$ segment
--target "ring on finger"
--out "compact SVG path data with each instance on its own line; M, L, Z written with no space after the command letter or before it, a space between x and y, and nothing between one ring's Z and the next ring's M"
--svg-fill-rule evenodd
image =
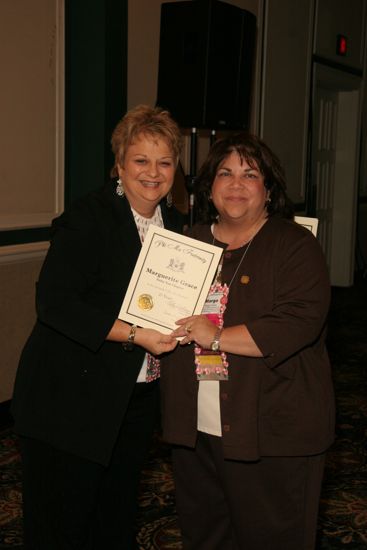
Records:
M191 333L192 329L192 326L191 325L187 325L185 328L185 330L187 334Z

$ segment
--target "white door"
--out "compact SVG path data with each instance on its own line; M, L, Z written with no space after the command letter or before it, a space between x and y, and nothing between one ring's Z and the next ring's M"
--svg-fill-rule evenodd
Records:
M316 64L314 78L311 168L311 183L313 191L313 206L319 222L318 238L324 251L330 272L331 283L336 286L349 286L353 284L355 255L356 212L357 200L359 140L360 128L360 78L354 75Z
M315 96L314 111L313 148L312 177L312 181L315 191L315 198L316 216L319 220L318 233L318 238L324 251L325 257L330 268L332 253L332 235L333 201L335 180L336 136L338 101L338 93L321 88L317 88Z

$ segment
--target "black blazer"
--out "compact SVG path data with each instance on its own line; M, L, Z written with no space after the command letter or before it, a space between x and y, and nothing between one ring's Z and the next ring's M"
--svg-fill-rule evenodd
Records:
M36 292L37 322L23 350L17 373L12 406L16 433L45 441L61 449L102 464L108 463L131 394L144 358L144 350L138 347L132 352L124 352L120 343L105 341L106 337L116 319L141 247L140 240L128 201L115 195L114 184L109 184L77 201L72 208L53 221L51 245L40 274ZM183 218L174 208L168 209L163 201L161 205L164 227L181 233Z

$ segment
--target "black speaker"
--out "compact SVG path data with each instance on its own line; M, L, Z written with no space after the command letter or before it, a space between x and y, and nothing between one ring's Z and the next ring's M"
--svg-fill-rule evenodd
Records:
M169 109L172 115L183 128L190 127L216 129L231 129L248 128L250 112L250 101L254 60L256 29L256 18L252 13L227 3L216 0L195 0L163 3L161 7L161 21L157 105Z

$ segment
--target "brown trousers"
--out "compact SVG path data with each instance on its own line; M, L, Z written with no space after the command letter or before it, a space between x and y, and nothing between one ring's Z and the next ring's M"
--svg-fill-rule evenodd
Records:
M173 451L173 464L176 489L176 501L184 548L186 550L314 550L316 534L319 501L325 458L325 454L305 457L265 457L257 462L247 462L224 460L222 451L221 438L199 433L196 448L175 447Z

